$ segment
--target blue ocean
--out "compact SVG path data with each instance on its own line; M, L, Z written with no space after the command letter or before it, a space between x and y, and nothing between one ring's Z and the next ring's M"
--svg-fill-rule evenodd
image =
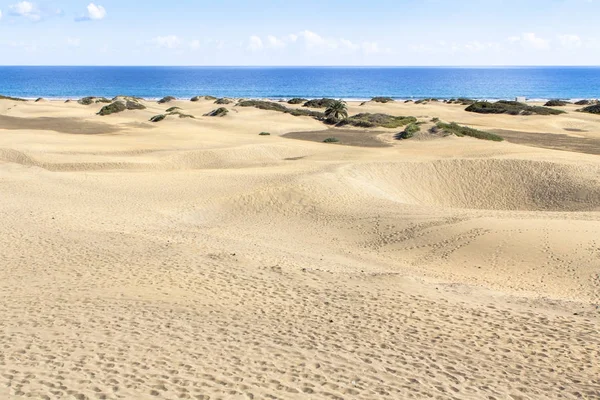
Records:
M375 96L385 96L401 99L469 97L479 99L508 99L523 95L529 99L576 99L600 97L600 67L491 67L487 68L413 67L122 67L6 66L0 68L0 94L28 98L77 98L87 96L101 96L132 95L147 98L158 98L169 95L179 98L188 98L198 95L210 95L222 97L267 98L275 99L297 97L313 98L326 97L349 99L368 99Z

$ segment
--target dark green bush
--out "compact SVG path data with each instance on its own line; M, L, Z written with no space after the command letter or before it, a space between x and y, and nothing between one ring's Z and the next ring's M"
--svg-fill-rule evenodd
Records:
M281 104L267 101L253 100L242 100L236 105L243 107L254 107L259 109L275 111L286 113L290 114L294 116L307 116L312 117L318 119L324 119L324 113L309 110L299 109L295 109L289 108Z
M550 107L565 106L571 103L569 103L569 102L557 99L552 99L554 100L550 100L543 105L546 107Z
M479 139L495 141L503 141L503 138L495 134L478 130L468 127L459 125L453 122L449 124L441 122L437 122L437 128L447 133L456 135L460 137L467 136L473 137Z
M103 116L121 112L126 110L127 109L126 104L120 101L118 101L103 107L102 108L97 114Z
M340 140L334 137L329 137L322 141L325 143L338 143L339 141Z
M176 106L172 107L171 107L166 110L167 113L173 112L179 110L181 110L181 108Z
M89 105L97 103L103 103L110 104L111 102L112 101L103 97L97 98L99 97L85 97L79 100L78 99L78 103L84 105Z
M425 98L427 99L422 99L415 101L415 104L427 104L429 102L436 102L440 101L436 98Z
M125 104L128 111L129 110L141 110L146 109L146 106L136 101L133 101L127 100Z
M435 118L432 118L431 122L436 123L440 121L441 120L437 117L433 117Z
M576 105L582 106L594 104L595 102L596 101L585 99L581 100L580 100L574 103Z
M310 100L305 103L304 103L303 107L314 108L327 108L337 101L337 100L325 98L321 98L323 99L318 99Z
M393 98L389 97L375 97L371 99L372 102L383 103L393 102L395 101Z
M521 115L556 115L566 113L563 111L545 107L535 106L529 106L526 104L514 101L501 100L494 103L482 101L473 103L465 109L466 111L485 114L498 114Z
M591 105L578 110L580 112L582 112L594 114L600 114L600 104L594 104L596 105Z
M408 139L413 137L415 133L419 132L420 131L420 127L416 122L415 124L414 122L407 125L403 132L400 133L399 136L402 139Z
M160 104L162 104L170 102L174 100L176 100L176 98L172 96L166 96L164 97L157 102Z
M294 105L306 103L309 100L302 98L293 98L287 101L288 104Z
M219 108L214 110L206 114L205 115L205 116L216 117L222 117L226 116L229 112L230 111L226 108L222 107Z
M214 103L214 104L221 105L227 105L233 103L233 100L232 100L225 98L218 98Z
M268 132L262 132L258 134L261 136L265 136L272 135Z
M0 95L0 100L4 100L19 101L26 101L26 100L21 98L17 98L13 97Z
M167 115L161 114L154 116L151 119L150 117L150 122L155 122L153 123L159 122L165 119Z
M415 117L394 116L386 114L376 113L378 114L365 113L361 113L350 117L338 124L339 126L348 125L365 128L381 127L386 128L397 128L417 121Z

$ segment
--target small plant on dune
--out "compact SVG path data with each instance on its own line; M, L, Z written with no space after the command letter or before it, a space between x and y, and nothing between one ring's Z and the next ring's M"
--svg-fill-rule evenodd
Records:
M407 125L403 132L402 132L398 135L400 139L408 139L413 137L415 133L419 132L420 128L419 124L415 123L409 123L411 124Z
M172 96L166 96L164 97L157 102L160 104L162 104L170 102L174 100L176 100L176 98Z
M133 101L127 100L125 104L128 111L129 110L141 110L146 109L146 106L136 101Z
M433 117L435 118L432 118L431 122L436 123L440 121L441 120L437 117Z
M314 108L327 108L337 100L327 98L323 98L321 99L316 99L307 101L303 106L303 107Z
M387 103L396 101L392 98L390 97L375 97L371 99L372 102L383 103Z
M267 136L272 135L268 132L262 132L258 134L261 136Z
M4 100L19 101L26 101L25 99L13 97L0 95L0 100Z
M453 134L459 137L468 136L473 137L479 139L495 141L499 142L505 140L499 136L492 133L482 131L468 127L459 125L457 123L453 122L449 124L448 123L438 122L436 126L438 129L450 134Z
M323 140L324 143L338 143L339 141L340 140L334 137L330 137Z
M169 113L172 112L179 110L181 110L181 108L179 107L176 106L168 108L165 112Z
M376 113L377 114L365 113L361 113L350 117L340 122L338 125L349 125L357 127L366 128L382 127L385 128L396 128L405 126L411 123L418 122L416 118L411 116L407 117L401 116L392 116L392 115Z
M229 112L230 111L226 108L222 107L219 108L214 110L206 114L205 115L205 116L214 117L222 117L226 116Z
M597 103L597 101L585 99L581 100L580 100L574 103L576 105L582 106L591 105Z
M294 105L306 103L309 100L302 98L293 98L287 101L289 102L286 103Z
M578 110L576 111L582 112L594 114L600 114L600 104L594 104L596 105L591 105Z
M565 106L571 103L569 103L569 102L557 99L552 99L554 100L550 100L543 105L546 107L550 107Z
M331 123L338 123L348 118L348 112L346 103L340 100L339 100L330 104L326 110L325 113L326 120Z
M97 114L103 116L121 112L126 110L127 109L126 104L120 101L118 101L103 107L102 108Z
M161 114L151 117L149 121L154 123L159 122L165 119L166 117L166 115L162 114Z
M553 115L564 114L566 111L556 109L538 106L530 106L526 104L514 101L501 100L493 103L484 101L473 103L465 109L466 111L484 114L497 114L520 115Z
M233 103L233 101L229 99L225 98L218 98L214 103L218 105L227 105Z

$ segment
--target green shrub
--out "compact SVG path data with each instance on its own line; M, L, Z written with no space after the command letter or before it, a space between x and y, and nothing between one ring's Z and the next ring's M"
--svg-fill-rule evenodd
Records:
M118 101L103 107L102 108L97 114L103 116L121 112L126 110L127 109L126 104L120 101Z
M166 110L167 113L173 112L179 110L181 110L181 108L176 106L172 107L171 107Z
M26 100L21 98L17 98L13 97L0 95L0 100L4 100L19 101L26 101Z
M258 134L261 136L265 136L272 135L268 132L262 132Z
M334 137L329 137L322 141L325 143L338 143L339 141L340 140Z
M78 103L84 105L89 105L97 103L103 103L110 104L111 102L112 101L103 97L97 98L99 97L85 97L79 100L78 99Z
M260 109L280 112L287 113L294 116L307 116L312 117L318 119L324 119L324 113L309 110L299 109L295 109L289 108L281 104L267 101L253 100L242 100L236 105L243 107L254 107Z
M436 98L425 98L427 99L422 99L415 101L415 104L427 104L429 102L436 102L440 101Z
M133 101L127 100L125 104L127 110L141 110L146 109L146 106L136 101Z
M413 137L415 133L419 132L420 128L419 124L415 123L411 123L406 126L406 127L403 132L400 133L399 136L402 139L408 139Z
M596 101L585 99L581 100L580 100L574 103L576 105L582 106L595 104L596 102Z
M286 103L294 105L306 103L309 100L302 98L293 98L287 101L289 102Z
M433 117L435 118L432 118L431 122L436 123L440 121L441 120L437 117Z
M149 121L154 123L159 122L165 119L166 117L166 115L162 114L161 114L151 117Z
M170 102L174 100L176 100L176 98L172 96L166 96L164 97L157 102L160 104L162 104Z
M465 109L465 111L486 114L498 114L521 115L556 115L566 113L563 111L545 107L535 106L529 106L526 104L514 101L509 101L501 100L493 103L482 101L473 103Z
M214 110L206 114L205 115L205 116L216 117L222 117L226 116L229 112L230 111L226 108L222 107L219 108Z
M468 136L473 137L479 139L495 141L499 142L504 140L503 138L495 134L478 130L468 127L459 125L453 122L449 124L441 122L437 122L437 128L442 130L447 133L454 134L459 137Z
M303 107L314 108L327 108L337 101L337 100L325 98L321 98L323 99L318 99L310 100L305 103L304 103Z
M411 103L415 101L412 100L405 100L404 103Z
M175 111L167 114L168 115L176 115L180 118L194 118L196 117L190 114L186 114L179 111Z
M596 105L591 105L578 110L576 111L582 112L594 114L600 114L600 104L594 104Z
M354 115L339 123L340 126L349 125L357 127L368 128L378 127L389 128L396 128L407 125L411 123L415 123L417 121L415 117L394 116L386 114L376 113L377 114L365 113L359 113L361 114Z
M229 99L225 98L218 98L214 103L218 105L227 105L233 103L233 101Z
M372 102L383 103L393 102L395 101L393 98L389 97L375 97L371 99Z
M557 99L552 99L554 100L550 100L543 105L546 107L550 107L565 106L571 103L569 103L569 102Z

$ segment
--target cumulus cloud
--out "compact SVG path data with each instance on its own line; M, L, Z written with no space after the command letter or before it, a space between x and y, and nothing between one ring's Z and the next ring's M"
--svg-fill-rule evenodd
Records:
M160 36L152 39L151 41L155 46L163 48L167 48L171 49L178 48L181 44L181 40L178 36L174 35L169 35L167 36Z
M248 49L252 51L257 51L263 49L264 45L262 40L260 37L253 35L255 36L251 36L249 40Z
M86 12L84 15L75 19L77 21L86 21L101 20L105 18L107 13L105 8L101 5L97 5L94 3L90 3L87 7Z
M29 19L33 21L40 21L41 17L40 13L36 6L32 3L27 1L22 1L15 4L9 6L9 14L15 16L24 17Z
M558 35L558 38L560 43L562 47L569 48L580 48L583 44L581 39L579 36L571 34L567 34L565 35Z
M258 36L254 35L250 37L247 43L247 48L252 51L258 51L272 49L282 49L291 45L302 46L308 51L313 52L331 51L334 50L344 53L351 53L361 51L366 54L384 53L389 53L391 49L382 48L379 43L366 41L360 42L356 42L343 38L338 38L324 37L310 30L305 30L297 33L293 33L279 37L273 35L269 35L264 39Z
M524 33L520 36L512 36L507 39L511 43L520 43L523 47L535 49L540 50L545 50L550 48L550 43L549 41L538 36L535 33L530 32Z

